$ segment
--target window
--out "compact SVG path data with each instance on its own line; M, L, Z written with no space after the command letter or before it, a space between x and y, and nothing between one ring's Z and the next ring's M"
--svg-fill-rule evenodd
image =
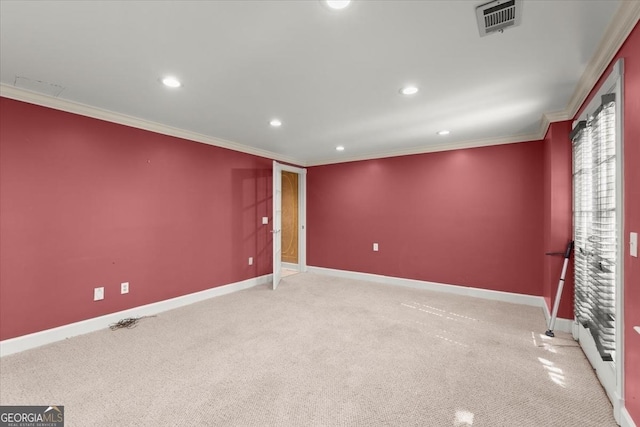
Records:
M578 322L590 330L601 357L606 361L613 361L616 348L615 329L616 307L616 280L617 258L616 178L615 94L602 95L602 104L587 121L581 121L572 133L573 149L574 215L575 261L575 312Z
M573 207L575 254L574 262L575 278L574 308L576 321L573 332L614 406L614 415L619 413L622 404L623 347L624 343L622 334L623 302L623 218L622 213L624 205L622 187L623 125L622 121L623 89L623 59L615 63L612 71L576 121L571 136L573 151Z

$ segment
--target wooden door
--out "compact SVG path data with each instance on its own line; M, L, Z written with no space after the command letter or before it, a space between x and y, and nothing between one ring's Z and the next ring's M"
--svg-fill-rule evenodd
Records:
M298 174L293 172L286 171L282 171L282 231L281 236L282 262L296 264L298 264L298 230L299 226L298 217Z

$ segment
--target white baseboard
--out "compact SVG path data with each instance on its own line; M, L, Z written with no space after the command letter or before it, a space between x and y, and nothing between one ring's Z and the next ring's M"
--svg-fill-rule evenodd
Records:
M554 331L560 331L568 333L573 333L574 322L575 323L573 319L560 318L556 318L554 327ZM546 324L549 325L549 321L551 316L549 309L545 301L543 299L543 309L545 316Z
M370 281L380 283L449 293L480 298L533 306L542 308L544 312L547 325L549 321L550 315L549 310L543 297L477 288L431 282L365 273L309 266L308 271L314 273L358 280ZM555 323L554 330L572 333L573 319L557 318Z
M369 281L386 284L442 292L493 300L538 307L546 306L543 297L477 288L431 282L365 273L356 272L309 266L307 271L314 273L358 280Z
M636 425L630 414L628 413L627 408L623 406L621 409L620 424L621 427L636 427Z
M46 330L18 337L0 341L0 357L16 353L47 344L106 328L111 324L115 323L124 318L148 316L188 305L208 299L228 294L260 285L270 283L272 279L272 274L266 275L189 294L174 298L129 309Z

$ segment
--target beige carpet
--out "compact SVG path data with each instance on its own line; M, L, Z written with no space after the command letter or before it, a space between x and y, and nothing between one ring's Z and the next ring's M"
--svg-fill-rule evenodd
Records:
M264 286L217 298L142 320L136 329L112 331L107 329L0 359L0 405L65 405L66 426L457 426L615 426L610 403L579 347L566 335L543 340L545 325L542 311L538 308L329 277L304 273L286 277L275 292Z

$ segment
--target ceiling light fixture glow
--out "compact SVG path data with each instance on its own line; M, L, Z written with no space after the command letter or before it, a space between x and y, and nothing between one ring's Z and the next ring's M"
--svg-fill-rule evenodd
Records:
M417 87L413 86L405 86L407 87L403 87L400 91L401 94L406 95L412 95L416 94L419 90Z
M181 86L181 82L176 78L171 76L167 76L162 79L162 83L166 86L173 88L177 88Z
M282 123L279 119L273 119L270 121L270 125L273 127L279 127L283 124Z
M345 149L345 147L343 146L337 146L336 149L338 151L344 151Z
M437 134L442 136L450 134L450 131L448 130L442 130L438 132L437 133Z
M326 3L330 8L338 10L346 8L350 3L351 0L326 0Z

